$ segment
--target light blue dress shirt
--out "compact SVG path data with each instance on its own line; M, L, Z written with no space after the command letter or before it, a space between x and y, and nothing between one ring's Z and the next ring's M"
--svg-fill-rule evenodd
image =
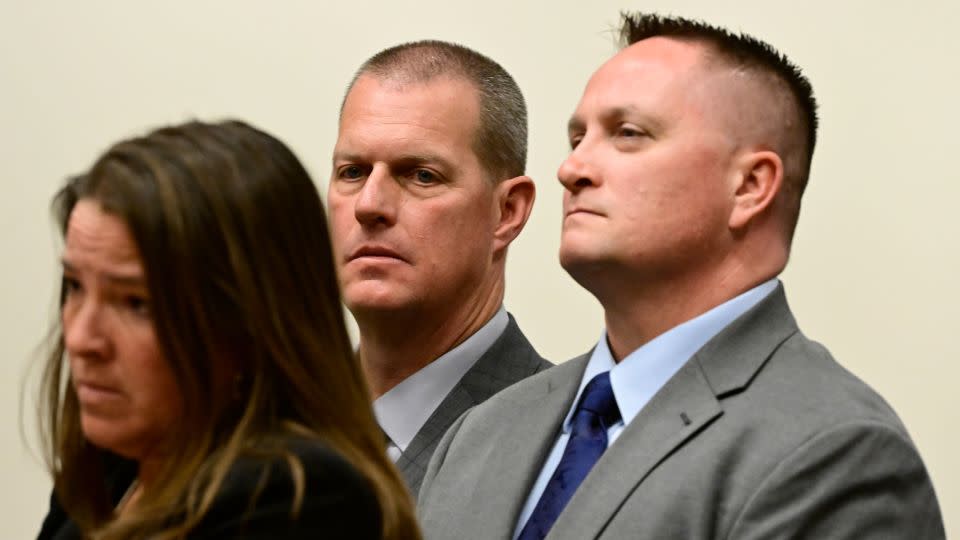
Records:
M572 416L585 386L596 375L609 371L614 396L623 419L607 429L608 447L614 443L623 430L673 375L704 345L724 328L775 290L779 282L776 277L710 310L665 332L628 355L619 363L614 362L604 331L586 367L575 398L572 402L559 436L547 458L520 514L513 536L515 540L529 518L559 463L570 436Z
M510 318L502 305L491 319L466 340L399 383L374 401L373 406L375 415L379 424L388 437L387 454L396 463L413 439L440 404L469 370L503 333L508 325Z

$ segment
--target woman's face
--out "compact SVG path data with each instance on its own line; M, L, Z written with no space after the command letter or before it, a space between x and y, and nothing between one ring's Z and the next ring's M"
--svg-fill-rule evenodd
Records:
M69 361L72 385L78 396L82 429L86 438L95 445L131 459L142 460L161 450L170 428L182 413L182 399L171 368L160 352L151 313L150 300L142 263L137 248L125 223L119 218L103 211L97 201L84 199L76 204L69 218L62 261L65 297L62 309L64 339Z

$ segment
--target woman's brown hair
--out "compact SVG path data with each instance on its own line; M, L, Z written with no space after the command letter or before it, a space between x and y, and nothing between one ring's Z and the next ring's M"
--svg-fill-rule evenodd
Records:
M303 499L303 465L277 441L288 435L313 437L338 451L370 481L381 506L385 538L419 538L409 494L384 451L384 439L371 411L371 398L345 329L325 214L315 185L301 163L281 141L244 123L233 121L215 124L193 122L163 129L113 145L86 174L70 179L53 200L54 213L64 235L72 210L79 200L96 200L103 211L123 219L138 247L146 277L157 341L179 384L186 413L168 437L178 442L160 474L164 481L140 497L135 507L115 518L106 482L105 462L116 457L86 441L80 428L77 396L66 380L62 327L54 326L43 380L42 417L45 451L59 501L85 534L97 538L127 538L148 534L163 538L182 537L203 518L231 466L240 456L253 452L275 456L289 463L296 487L293 513Z

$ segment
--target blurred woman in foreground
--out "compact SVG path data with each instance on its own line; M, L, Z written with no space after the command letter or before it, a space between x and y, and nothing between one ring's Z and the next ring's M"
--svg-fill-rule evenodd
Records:
M39 538L419 538L408 493L384 451L384 441L370 407L371 401L345 330L324 213L316 188L297 158L278 139L240 122L194 123L162 129L112 146L85 174L70 180L55 197L54 210L64 236L61 314L44 374L44 425L46 457L54 478L55 501ZM69 518L57 523L58 503Z

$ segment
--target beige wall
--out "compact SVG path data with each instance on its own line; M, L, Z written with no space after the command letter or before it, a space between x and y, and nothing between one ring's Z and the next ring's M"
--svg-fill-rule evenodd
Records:
M82 170L108 143L155 125L192 118L242 117L278 135L292 145L322 185L326 183L341 91L355 68L366 56L396 42L427 37L459 41L501 61L515 76L528 99L531 115L530 171L541 190L531 222L511 253L507 304L541 352L558 362L587 349L601 330L600 308L557 265L560 196L554 172L566 153L564 125L590 72L614 51L610 32L623 2L489 0L470 2L433 0L400 8L405 3L282 1L35 2L0 0L0 246L3 256L0 272L0 471L0 538L27 538L36 532L50 484L25 447L18 429L19 392L34 348L52 314L56 253L46 205L64 175ZM760 1L656 0L627 6L706 18L769 39L807 70L821 102L822 130L791 264L783 279L804 332L828 345L842 363L877 388L901 414L929 465L952 536L960 536L960 444L958 407L960 290L958 137L960 82L960 40L953 28L960 17L960 3L930 0L905 3L810 1L799 3Z

